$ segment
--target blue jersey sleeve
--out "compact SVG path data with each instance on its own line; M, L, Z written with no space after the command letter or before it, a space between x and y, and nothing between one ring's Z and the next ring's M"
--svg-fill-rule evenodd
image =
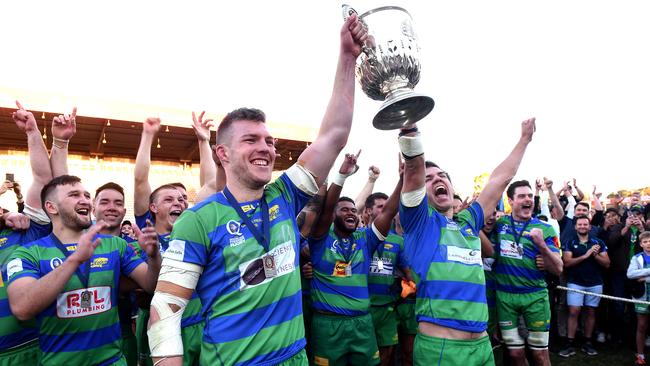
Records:
M39 266L39 261L33 250L35 250L35 246L28 247L20 247L13 252L10 257L6 268L8 283L10 284L17 279L25 277L29 277L37 279L41 279L41 274Z
M479 203L476 201L467 208L459 213L457 217L460 225L467 225L472 228L476 237L484 224L484 217L483 210Z
M369 253L368 253L371 258L372 254L376 252L379 246L382 242L382 240L377 236L372 228L373 227L367 227L363 230L365 230L365 234L367 246ZM383 246L378 254L381 256L383 253Z
M440 232L429 212L428 202L425 196L420 204L415 207L406 207L400 203L400 221L404 230L404 255L407 261L416 273L421 274L426 272L431 259L438 245L440 236Z
M155 225L155 221L152 216L150 211L148 209L145 214L141 215L136 215L135 218L136 225L141 229L145 228L146 226L146 221L149 220Z
M120 269L122 274L127 276L138 266L144 262L141 256L137 254L132 245L123 240L124 239L119 238L120 245L123 245L122 252L120 260ZM141 251L144 252L144 250Z
M211 242L204 224L198 214L192 210L185 210L175 223L172 231L169 246L165 252L163 257L175 260L199 265L205 267L208 262Z
M311 196L299 189L297 187L285 173L284 173L266 188L270 191L274 191L279 192L287 203L287 207L291 210L290 214L294 217L298 214L311 198Z
M33 220L30 221L30 226L25 234L25 242L30 242L35 241L41 238L50 234L52 230L52 225L49 223L44 225L38 223Z
M417 230L426 223L428 216L428 207L427 196L425 195L420 204L414 207L408 207L403 205L401 200L399 206L400 221L405 233L408 232L412 232Z

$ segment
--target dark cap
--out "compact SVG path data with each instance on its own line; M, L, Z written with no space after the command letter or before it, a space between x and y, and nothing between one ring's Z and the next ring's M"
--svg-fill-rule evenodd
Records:
M636 204L632 206L631 205L630 210L631 212L635 212L642 213L644 212L644 208L640 205Z

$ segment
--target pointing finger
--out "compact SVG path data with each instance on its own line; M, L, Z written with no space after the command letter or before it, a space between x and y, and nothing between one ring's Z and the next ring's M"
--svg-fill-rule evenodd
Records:
M76 117L77 111L77 107L75 107L77 106L73 107L72 113L70 117L70 118L74 120Z
M360 149L356 155L355 157L358 158L360 155L362 150Z
M23 110L24 110L24 108L18 100L15 101L15 102L18 109Z

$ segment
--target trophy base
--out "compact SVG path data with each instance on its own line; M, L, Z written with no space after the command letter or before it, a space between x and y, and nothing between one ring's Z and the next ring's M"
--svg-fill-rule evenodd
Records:
M404 126L415 123L423 118L431 112L434 107L434 100L430 97L409 91L405 93L400 93L394 97L388 96L380 109L373 119L373 126L378 129L383 130L390 130L403 128Z

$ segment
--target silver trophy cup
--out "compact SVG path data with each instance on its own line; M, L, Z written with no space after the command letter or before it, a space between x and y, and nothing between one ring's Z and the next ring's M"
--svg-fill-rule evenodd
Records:
M368 38L363 47L363 51L357 61L356 70L356 75L365 94L372 99L384 101L380 109L373 119L374 127L381 130L398 129L418 121L430 113L434 106L434 100L430 97L412 91L419 81L421 67L418 56L419 52L416 36L412 27L412 19L409 13L403 8L394 6L386 6L367 11L358 17L368 31ZM357 12L347 5L343 5L343 16L346 18Z

